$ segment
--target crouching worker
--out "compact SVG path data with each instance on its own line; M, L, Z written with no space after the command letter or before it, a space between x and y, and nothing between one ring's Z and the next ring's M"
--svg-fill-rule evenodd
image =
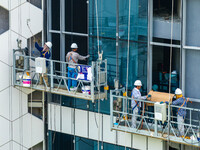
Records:
M185 107L187 107L187 103L189 100L189 98L185 99L187 98L183 97L182 92L182 90L178 88L175 91L176 100L172 102L172 105L176 105L181 107L179 109L178 107L177 114L177 120L178 124L179 136L184 136L184 120L186 116L186 109L182 108Z
M133 100L136 99L143 100L147 99L147 96L141 96L140 88L141 90L142 82L140 80L136 80L134 83L134 87L135 86L132 91L131 96L132 97L131 106L133 111L132 122L132 126L130 127L135 128L136 128L137 116L139 113L140 115L141 102Z
M47 58L45 59L50 59L51 53L50 55L50 50L52 46L52 43L50 42L46 42L43 47L40 47L37 42L35 42L35 46L40 53L40 57ZM47 85L48 86L49 86L48 82L47 69L49 64L50 63L46 62L46 68L47 66L46 70L46 74L44 74L44 79ZM42 76L40 76L40 85L43 84Z
M66 57L66 61L70 63L68 66L68 77L76 79L77 75L78 74L76 69L76 65L72 65L74 64L77 64L78 62L78 60L85 60L90 57L88 56L90 55L84 56L82 56L77 53L78 47L76 43L72 43L71 47L72 51L67 53ZM68 87L69 91L71 90L75 91L77 89L76 85L77 87L77 82L76 80L68 79Z

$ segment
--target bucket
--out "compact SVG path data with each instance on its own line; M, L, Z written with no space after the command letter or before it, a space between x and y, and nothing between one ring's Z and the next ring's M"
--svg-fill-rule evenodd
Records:
M31 85L31 78L29 74L30 73L25 73L27 74L23 75L23 86L26 87L30 87Z
M86 86L82 87L82 93L85 94L90 95L91 93L91 87L89 86Z

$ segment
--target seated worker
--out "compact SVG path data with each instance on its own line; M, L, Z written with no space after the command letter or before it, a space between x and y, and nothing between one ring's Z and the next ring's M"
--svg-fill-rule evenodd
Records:
M135 128L136 128L136 127L137 116L135 115L138 115L140 110L141 104L141 102L133 100L136 99L143 100L147 99L147 96L141 96L141 92L140 91L142 84L143 83L139 80L137 80L134 82L134 86L135 86L132 91L131 96L132 97L131 106L133 111L132 122L132 126L130 127Z
M78 62L78 60L85 60L90 57L88 56L90 55L84 56L82 56L77 53L78 47L76 43L72 43L71 47L72 51L67 53L66 57L66 61L70 63L72 63L68 65L68 77L72 78L76 78L77 76L76 65L72 65L75 64L79 63ZM77 83L77 81L75 80L68 79L68 87L69 91L72 90L76 90L77 88L76 89Z
M35 42L35 46L36 48L40 53L40 57L42 57L48 59L50 58L51 54L50 55L50 50L52 46L52 43L48 41L48 42L45 43L43 47L40 47L37 42ZM48 86L49 86L48 81L48 77L45 73L44 75L44 79L47 85ZM40 85L43 84L42 76L40 76ZM48 67L48 62L46 62L46 66ZM47 74L47 69L46 72Z
M185 99L187 98L183 97L182 92L182 90L178 88L175 91L176 101L175 99L172 103L172 105L176 105L181 107L181 108L178 108L177 113L177 120L178 124L179 136L184 136L184 120L186 116L186 109L182 108L182 107L187 107L187 103L189 100L189 98Z

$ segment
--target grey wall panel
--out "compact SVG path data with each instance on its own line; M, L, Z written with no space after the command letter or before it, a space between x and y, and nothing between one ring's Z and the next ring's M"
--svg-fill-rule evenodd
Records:
M187 0L186 9L186 45L191 46L200 46L200 39L199 41L200 35L200 1L198 0Z

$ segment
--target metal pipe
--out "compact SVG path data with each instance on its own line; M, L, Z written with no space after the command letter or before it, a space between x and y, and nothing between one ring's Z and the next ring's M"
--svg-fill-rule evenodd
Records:
M116 0L116 80L119 80L119 64L118 60L119 54L119 0Z
M45 104L44 91L42 93L42 108L43 112L42 110L43 114L42 112L43 117L43 121L44 135L43 146L43 150L47 149L46 148L46 143L45 136L46 138L45 134L46 136L46 130L45 117Z

